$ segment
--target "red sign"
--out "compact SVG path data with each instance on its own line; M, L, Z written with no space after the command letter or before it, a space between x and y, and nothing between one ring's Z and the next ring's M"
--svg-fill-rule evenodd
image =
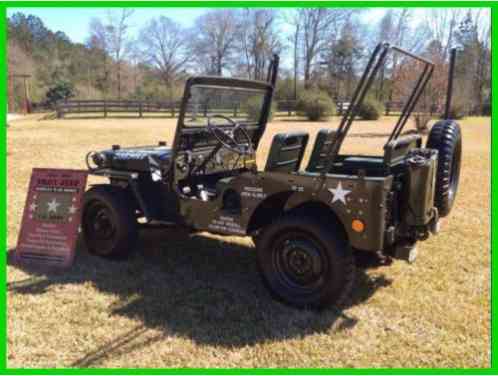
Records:
M79 170L51 169L41 169L35 168L32 173L16 250L17 261L53 266L67 267L71 265L74 258L76 242L80 223L82 197L86 187L87 171Z

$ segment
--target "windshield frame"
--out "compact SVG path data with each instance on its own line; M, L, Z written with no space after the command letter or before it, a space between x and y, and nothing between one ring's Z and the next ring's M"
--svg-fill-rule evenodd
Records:
M384 146L384 151L390 143L394 142L399 138L404 127L409 117L413 111L434 70L434 64L430 61L396 46L393 46L386 42L382 42L377 45L371 56L357 85L347 110L344 114L336 131L337 135L329 146L326 152L328 160L326 166L321 173L322 177L331 169L333 164L350 129L357 113L365 97L380 69L385 64L388 53L392 51L399 53L411 59L423 63L424 67L416 80L416 83L403 107L402 111L387 141Z
M206 129L206 125L185 125L185 119L189 102L191 95L192 86L208 86L224 88L230 88L244 90L256 90L264 93L263 103L259 120L256 122L250 122L244 121L239 123L251 130L255 130L253 140L254 149L256 150L267 123L271 109L271 103L274 90L273 82L267 81L247 80L243 79L213 76L194 76L187 80L183 97L181 103L173 147L176 150L182 134L187 134L201 132Z

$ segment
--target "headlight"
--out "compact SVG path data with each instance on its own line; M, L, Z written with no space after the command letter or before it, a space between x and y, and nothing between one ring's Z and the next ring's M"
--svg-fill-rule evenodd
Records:
M91 151L93 152L89 152L86 156L86 162L87 166L90 171L99 169L105 167L107 161L107 157L102 153Z

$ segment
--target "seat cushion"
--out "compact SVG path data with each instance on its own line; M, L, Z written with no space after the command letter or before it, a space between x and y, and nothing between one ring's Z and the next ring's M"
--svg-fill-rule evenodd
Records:
M291 133L279 133L274 136L264 171L281 172L294 172L298 171L309 138L309 134L305 132L295 132Z
M344 157L343 164L345 166L358 166L375 167L382 168L383 166L383 159L381 158L371 157L353 156L349 156L345 158Z

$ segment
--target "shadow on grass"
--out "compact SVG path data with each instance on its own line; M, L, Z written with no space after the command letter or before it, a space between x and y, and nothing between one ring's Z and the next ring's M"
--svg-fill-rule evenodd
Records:
M273 300L258 276L253 246L216 239L199 234L191 235L179 234L178 230L149 229L142 231L139 251L126 261L110 261L90 255L80 246L73 267L67 271L52 271L23 267L32 276L28 279L9 283L7 287L12 294L45 294L53 285L78 284L90 282L100 291L119 296L118 302L108 308L110 315L121 315L142 322L138 327L101 346L77 361L72 366L84 367L94 365L101 360L135 348L174 335L185 337L202 344L230 347L242 347L259 343L285 340L314 334L344 330L355 326L358 319L336 309L316 312L291 308ZM349 306L357 305L369 299L378 289L389 285L391 281L382 276L372 277L367 274L364 267L374 267L382 264L382 260L369 257L368 263L360 266L357 272L357 281ZM159 330L161 334L129 344L148 329Z

